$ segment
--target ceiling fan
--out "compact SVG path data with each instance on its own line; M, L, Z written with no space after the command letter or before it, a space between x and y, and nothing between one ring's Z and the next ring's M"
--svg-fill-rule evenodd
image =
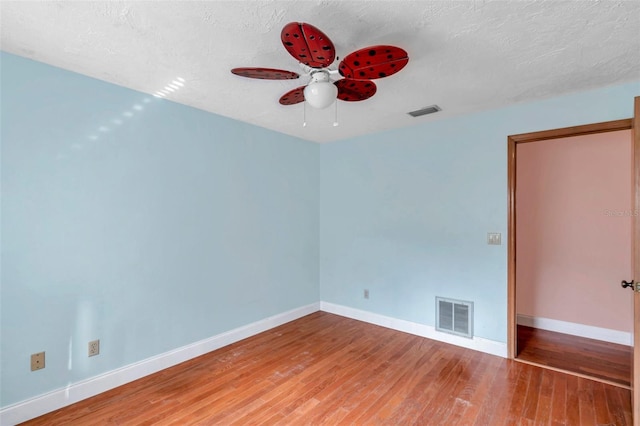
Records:
M321 30L307 23L292 22L282 27L281 40L286 50L299 62L304 74L310 76L308 85L297 87L281 96L279 103L283 105L292 105L306 101L314 108L325 108L333 104L336 98L345 101L364 101L376 93L377 87L372 80L389 76L396 73L406 66L409 59L406 51L396 46L382 45L370 46L351 53L342 59L336 71L328 68L336 58L335 48L332 42ZM249 67L231 69L232 73L243 77L272 80L298 79L301 75L291 71L269 68ZM334 82L331 78L338 74L345 77Z

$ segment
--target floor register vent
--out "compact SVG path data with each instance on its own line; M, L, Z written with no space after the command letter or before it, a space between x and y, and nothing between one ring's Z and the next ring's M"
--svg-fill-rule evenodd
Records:
M436 297L436 330L469 338L473 338L473 302L463 301L444 298Z

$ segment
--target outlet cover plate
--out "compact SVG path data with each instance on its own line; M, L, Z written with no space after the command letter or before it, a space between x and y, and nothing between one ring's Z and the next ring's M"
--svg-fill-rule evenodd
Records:
M88 355L89 357L94 356L99 354L100 350L100 342L99 340L95 340L88 343Z
M40 352L31 355L31 371L34 371L39 370L45 368L45 352Z
M501 245L501 233L487 233L487 244L490 245Z

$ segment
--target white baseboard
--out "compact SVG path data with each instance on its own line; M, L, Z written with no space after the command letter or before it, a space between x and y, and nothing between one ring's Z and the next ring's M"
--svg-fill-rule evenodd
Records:
M394 318L370 312L327 302L320 302L320 309L323 311L358 320L392 329L416 335L454 345L463 347L506 358L507 356L507 345L504 343L477 337L470 339L436 331L435 327L409 321Z
M8 426L23 422L82 400L178 364L204 354L294 320L319 310L320 302L312 304L281 313L194 343L88 379L71 384L66 387L5 407L0 410L0 425Z
M518 325L527 326L545 330L551 331L608 342L629 346L633 346L633 333L575 323L545 318L518 314L517 319Z

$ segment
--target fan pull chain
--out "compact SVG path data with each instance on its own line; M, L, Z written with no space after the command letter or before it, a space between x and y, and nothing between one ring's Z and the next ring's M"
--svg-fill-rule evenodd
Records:
M338 120L338 102L336 99L335 104L335 116L333 124L334 128L335 127L339 125Z
M305 127L307 126L306 117L306 101L303 101L303 125L301 126Z

